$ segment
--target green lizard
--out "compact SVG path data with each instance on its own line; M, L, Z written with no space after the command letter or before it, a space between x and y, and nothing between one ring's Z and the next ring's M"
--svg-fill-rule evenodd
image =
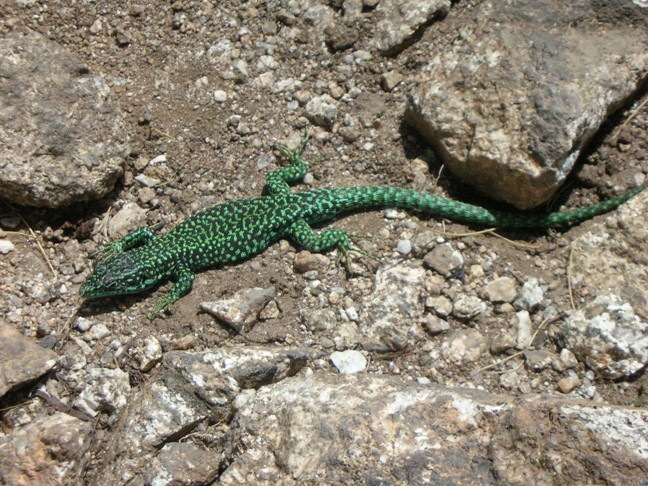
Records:
M288 238L299 247L316 252L337 249L348 264L348 251L361 251L351 246L348 234L339 229L330 229L315 235L310 225L324 222L348 211L390 207L409 209L458 221L491 227L528 228L552 227L573 225L614 209L647 187L648 182L613 198L585 208L542 215L515 214L489 210L457 201L400 187L384 186L369 186L311 190L293 194L288 184L301 180L308 170L308 164L300 157L308 137L306 135L294 152L284 146L278 147L291 162L291 166L270 172L266 178L266 196L216 205L192 216L160 238L148 227L140 227L119 240L103 246L98 252L100 259L94 271L80 287L80 296L90 299L141 292L169 279L175 282L169 293L156 303L151 319L191 290L195 273L203 269L242 261L263 251L279 239Z

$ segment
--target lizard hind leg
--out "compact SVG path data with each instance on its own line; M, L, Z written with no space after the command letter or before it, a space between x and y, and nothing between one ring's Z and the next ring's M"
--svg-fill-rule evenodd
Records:
M373 257L362 250L352 246L349 234L342 230L337 228L326 230L317 235L305 220L298 220L292 224L287 232L287 236L298 246L309 251L318 252L324 252L334 249L338 249L338 262L343 262L348 273L351 273L350 268L350 252L354 251L371 258Z

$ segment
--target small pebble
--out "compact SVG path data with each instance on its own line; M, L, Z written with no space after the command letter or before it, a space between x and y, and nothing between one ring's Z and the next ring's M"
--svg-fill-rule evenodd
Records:
M411 252L412 248L411 240L407 239L405 240L401 240L399 241L396 249L398 253L404 256L408 255Z
M213 97L214 101L221 103L227 101L228 97L228 93L222 90L217 90L213 92Z
M342 374L352 374L364 371L367 366L367 360L363 354L359 351L353 350L346 350L348 351L335 352L331 354L330 359L332 363L338 370Z
M581 380L576 377L566 377L558 381L557 387L561 393L565 394L569 393L581 385Z
M11 241L3 239L1 240L0 241L0 253L5 254L6 254L14 250L15 248L14 244Z

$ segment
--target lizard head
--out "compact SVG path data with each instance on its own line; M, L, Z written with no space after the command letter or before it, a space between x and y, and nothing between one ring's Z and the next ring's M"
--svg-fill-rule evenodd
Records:
M137 252L132 251L112 255L106 259L99 262L92 273L81 286L79 290L81 296L88 299L136 293L153 287L162 277L156 274L150 266L142 264L141 258L137 258Z

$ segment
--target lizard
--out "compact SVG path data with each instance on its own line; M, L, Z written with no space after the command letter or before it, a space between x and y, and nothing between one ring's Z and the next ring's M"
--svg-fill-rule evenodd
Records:
M156 303L150 318L154 318L191 290L195 273L205 269L240 262L258 254L280 239L287 238L298 247L315 252L325 252L336 248L349 269L349 251L367 254L352 246L350 235L341 229L328 229L316 234L310 225L323 223L345 213L382 208L397 208L413 210L429 215L486 227L513 228L543 228L571 226L614 209L648 187L647 182L610 199L583 208L546 214L528 214L489 210L475 205L398 186L358 186L293 192L289 184L301 181L308 171L308 165L301 157L308 138L307 133L294 151L283 145L276 146L287 158L291 165L269 172L266 177L266 195L218 204L193 215L162 236L157 236L151 227L144 226L134 230L119 240L103 245L96 254L98 261L93 271L80 287L79 292L83 298L89 299L138 293L171 279L174 283L169 292Z

